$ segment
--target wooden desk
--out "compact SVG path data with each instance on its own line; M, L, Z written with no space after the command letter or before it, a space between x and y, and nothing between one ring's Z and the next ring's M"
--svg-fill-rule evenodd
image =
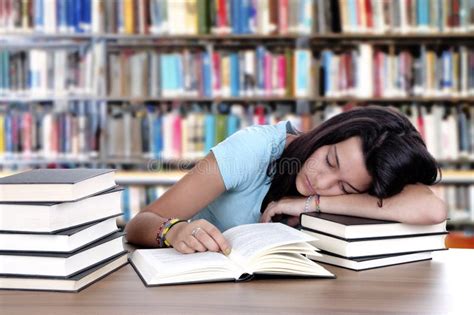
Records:
M474 251L464 248L435 253L434 260L358 272L327 266L338 278L334 280L318 280L296 279L278 280L272 279L258 280L242 283L219 283L146 288L136 274L130 264L126 266L77 294L65 293L15 291L0 291L0 314L105 314L234 314L249 313L284 314L345 314L349 313L378 314L385 312L395 314L421 313L428 314L470 314L474 305L474 299L471 290L474 284Z

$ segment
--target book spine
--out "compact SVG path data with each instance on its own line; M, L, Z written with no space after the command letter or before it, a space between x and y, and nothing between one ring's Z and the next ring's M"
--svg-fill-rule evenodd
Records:
M135 22L134 1L132 0L124 0L124 29L126 34L133 34L135 31Z

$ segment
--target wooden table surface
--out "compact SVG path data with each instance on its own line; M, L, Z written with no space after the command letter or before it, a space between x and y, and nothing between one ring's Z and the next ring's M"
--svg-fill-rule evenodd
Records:
M379 314L383 313L398 314L474 314L474 250L466 249L452 249L448 251L434 253L434 260L358 272L329 266L325 266L337 275L337 279L262 279L239 283L220 283L189 285L154 287L150 288L145 287L130 265L126 265L116 272L78 293L31 292L25 291L0 291L0 314L7 314L260 314Z

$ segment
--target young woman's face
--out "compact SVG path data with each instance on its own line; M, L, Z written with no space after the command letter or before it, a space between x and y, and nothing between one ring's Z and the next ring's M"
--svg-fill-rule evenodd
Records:
M308 196L318 194L324 196L330 196L365 192L370 186L371 182L371 178L365 166L360 137L352 137L344 141L335 144L323 146L316 150L306 161L297 176L296 181L296 188L301 195Z

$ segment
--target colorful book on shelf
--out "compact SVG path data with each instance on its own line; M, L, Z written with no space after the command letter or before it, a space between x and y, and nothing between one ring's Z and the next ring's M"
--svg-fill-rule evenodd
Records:
M294 33L298 34L323 33L387 33L466 32L472 30L474 23L471 12L474 6L470 1L415 0L411 1L400 0L386 1L360 0L339 0L335 1L311 0L281 0L277 1L265 0L244 0L240 1L226 0L203 1L147 0L134 1L130 0L112 1L77 0L71 5L65 0L37 0L33 1L13 1L11 5L6 5L0 16L0 30L13 32L34 30L38 32L54 34L87 33L102 33L105 29L108 33L125 34L163 34L167 35L202 34L256 34L269 35ZM173 23L172 19L186 21L183 23Z
M42 47L22 49L17 51L13 51L2 49L0 51L0 92L8 96L31 97L37 96L47 97L53 95L59 96L76 95L86 95L95 90L92 84L93 80L88 80L90 70L99 79L102 74L94 72L99 68L93 66L94 63L99 64L93 55L94 51L94 46L90 46L80 50L75 50L59 48L53 50Z
M124 26L125 26L124 30L126 34L133 34L134 32L134 14L135 16L134 7L134 2L131 0L123 0L124 12Z
M216 123L215 129L216 131L215 133L216 137L214 141L214 145L219 143L223 141L228 136L227 129L227 119L226 115L222 114L217 114L215 123Z
M297 97L307 97L311 96L311 73L312 61L311 52L308 50L297 49L294 53L295 61L294 63L295 65L294 75L295 79L295 86L294 90Z
M85 161L92 160L101 151L105 151L107 157L122 159L155 157L169 159L203 157L216 142L216 118L221 114L227 128L232 124L244 127L250 124L267 124L274 123L268 114L275 110L263 104L242 107L238 104L220 103L222 110L211 110L199 126L191 131L187 128L189 122L186 117L204 114L206 110L194 104L192 108L182 104L176 104L176 110L169 106L159 106L149 103L128 107L112 104L108 108L106 130L99 124L102 114L94 104L81 102L78 104L72 103L65 111L55 112L47 106L32 110L27 106L13 105L4 111L0 111L0 122L3 118L4 144L0 149L5 159L16 158L52 161L62 160ZM401 105L400 110L406 114L422 135L430 152L436 159L447 161L473 156L472 138L469 134L474 122L471 108L464 104L454 107L437 104L426 107L419 104ZM327 119L342 111L342 107L329 104L323 112L312 113L312 118L322 114ZM173 137L173 128L167 126L176 119L180 120L181 138ZM294 116L294 125L301 131L305 109ZM294 110L280 110L284 107L277 103L275 116L281 119ZM105 134L107 138L106 145L101 149L99 138ZM195 150L190 142L201 143L203 149ZM228 114L238 107L239 115L234 116ZM316 124L310 123L305 130L311 129ZM224 137L232 133L229 128ZM196 130L201 136L195 138ZM203 147L207 140L207 150ZM29 133L38 135L33 137ZM202 140L193 141L198 138Z
M209 1L203 0L197 0L197 12L198 34L205 34L209 33Z
M132 217L130 203L130 192L128 187L125 187L121 198L122 204L123 216L119 217L118 221L118 225L120 225L124 226L127 222L131 220Z
M212 92L213 88L212 77L212 66L211 61L212 53L208 51L206 51L202 53L202 75L201 77L203 89L202 88L203 96L210 97L213 95Z
M231 110L234 109L227 117L227 133L226 137L227 137L238 131L240 128L240 121L241 117L238 116L241 114L237 108L238 107L232 107Z
M205 52L196 52L185 49L171 53L160 53L150 50L128 50L108 53L110 68L106 74L109 82L109 93L113 96L136 97L225 96L249 96L258 95L281 96L284 88L288 97L320 95L319 91L313 91L313 87L319 87L320 82L312 82L311 66L321 59L324 76L320 79L324 87L323 96L384 97L408 97L414 94L432 97L443 96L468 96L472 94L474 82L470 76L474 52L462 44L437 50L421 46L418 53L405 50L397 52L380 48L373 49L372 45L362 44L341 52L326 49L315 58L304 49L288 50L284 53L259 45L256 51L247 49L227 51L210 49ZM97 46L82 53L61 50L53 53L41 48L17 53L1 51L2 59L7 66L0 68L2 75L1 87L4 92L14 95L26 89L39 95L67 95L77 93L99 93L103 88L104 76L94 60L102 48ZM86 67L69 66L68 60L77 58L86 63ZM361 64L374 69L375 76L359 70ZM77 70L81 74L71 83L71 79ZM89 71L93 71L93 80L86 80L90 75ZM53 57L57 60L53 64L46 61ZM389 66L395 61L400 67ZM54 82L52 86L46 85L49 80ZM284 77L284 83L275 84ZM296 57L289 58L292 52ZM29 75L23 73L25 68Z
M152 150L152 153L154 157L160 157L163 149L163 137L162 126L163 120L162 116L157 116L154 120L152 134L153 134L151 146Z
M255 275L263 274L325 278L334 278L334 275L322 267L303 256L303 254L318 254L308 243L312 238L292 228L279 223L269 224L251 224L238 226L223 232L232 247L232 253L228 256L215 252L208 252L189 254L182 254L173 249L139 249L134 252L130 260L139 275L147 286L207 282L247 280Z
M11 290L24 290L45 291L78 292L82 290L122 267L128 263L127 253L110 258L95 266L85 270L73 276L69 277L41 276L30 277L21 275L0 275L0 289Z

